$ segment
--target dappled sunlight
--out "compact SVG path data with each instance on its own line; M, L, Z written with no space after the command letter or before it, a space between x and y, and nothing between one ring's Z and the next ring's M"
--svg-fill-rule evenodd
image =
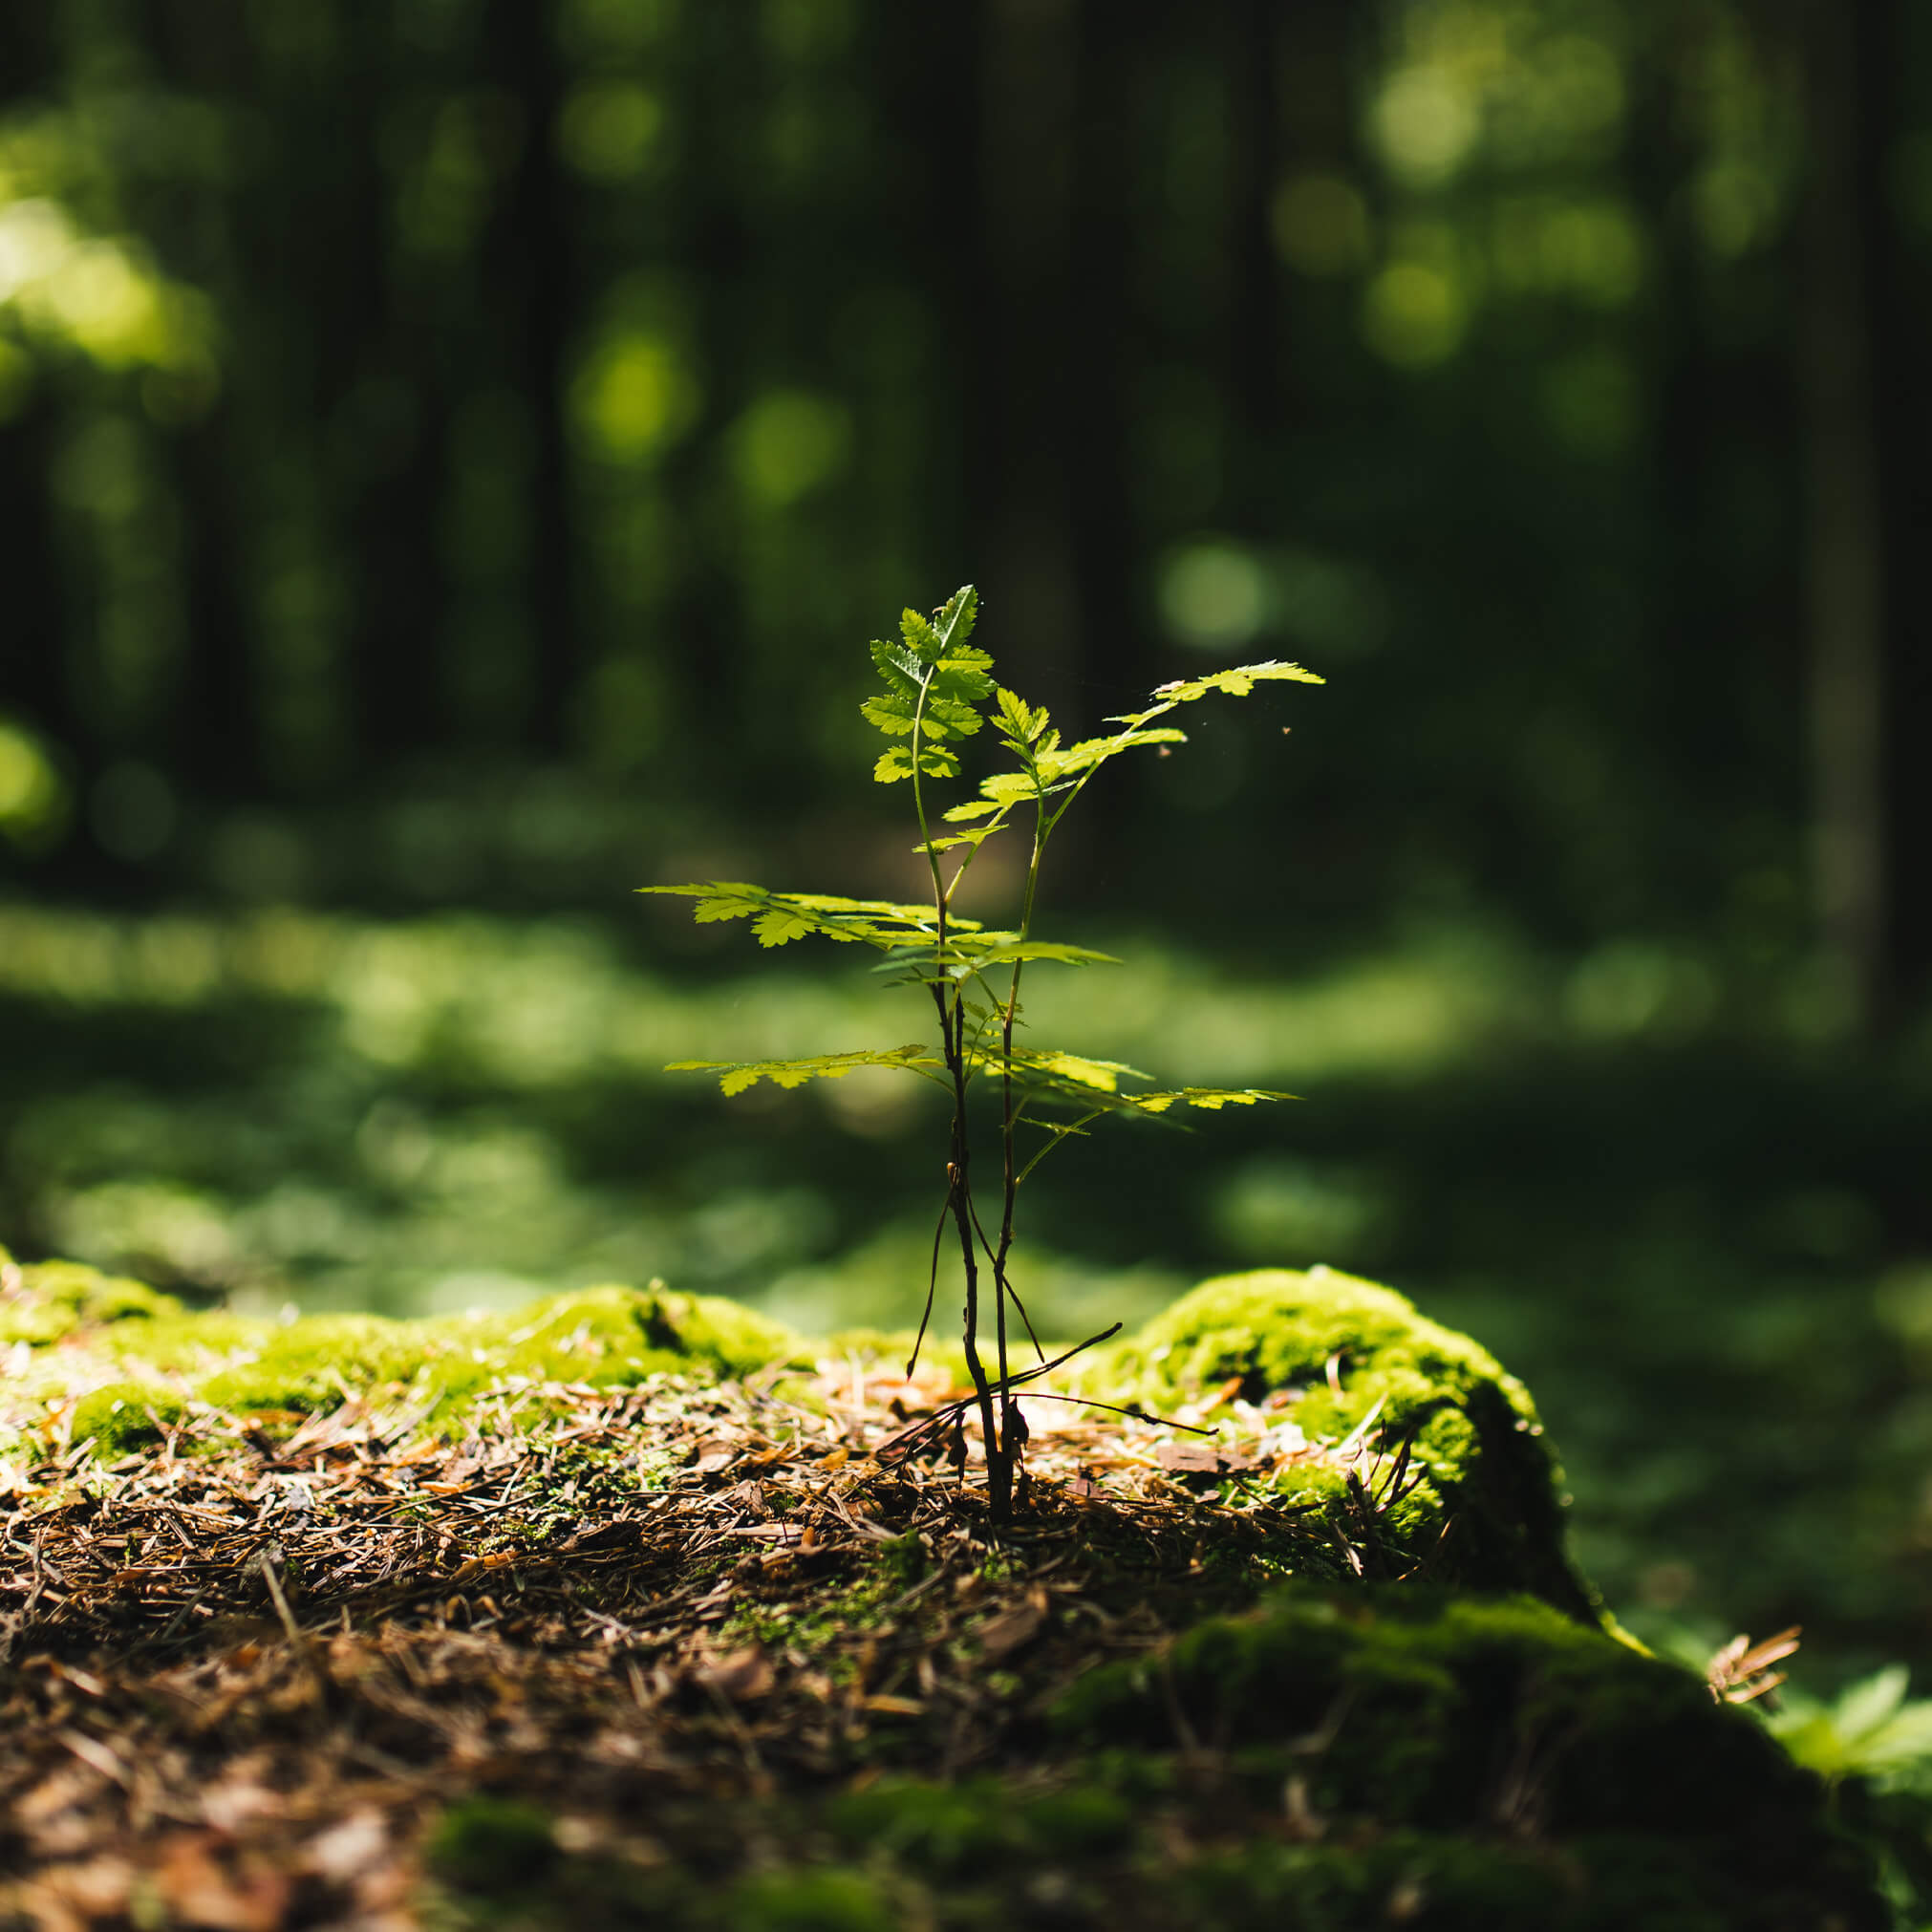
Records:
M817 963L690 984L623 964L612 942L590 921L515 923L473 915L384 923L284 909L220 919L170 916L148 920L0 905L0 991L78 1007L204 1007L236 998L313 1003L337 1014L344 1045L384 1068L444 1065L511 1088L550 1086L597 1075L657 1084L668 1060L694 1055L743 1061L897 1041L918 1010L907 1001L898 1020L869 975ZM1285 982L1232 980L1187 955L1122 943L1140 956L1130 971L1103 968L1039 981L1028 991L1029 1020L1043 1036L1074 1021L1096 1052L1197 1070L1221 1082L1429 1072L1488 1049L1489 1038L1548 1027L1554 1017L1540 970L1526 957L1476 947L1383 955ZM883 1104L848 1102L856 1121Z
M286 910L210 917L120 918L18 904L0 908L0 992L21 1012L220 1026L231 1012L287 1015L289 1042L225 1088L198 1096L126 1067L20 1091L8 1131L5 1184L17 1214L57 1249L161 1280L275 1305L439 1307L472 1277L531 1285L650 1275L810 1303L822 1311L801 1326L883 1321L909 1307L908 1266L835 1256L873 1252L849 1205L881 1155L895 1177L870 1212L895 1226L907 1211L905 1145L933 1116L917 1081L874 1067L795 1096L771 1087L721 1104L710 1081L663 1069L697 1053L745 1061L896 1041L923 1022L910 995L884 995L872 976L826 962L696 983L627 963L605 931L585 921L517 923L473 916L384 922ZM1160 1073L1183 1069L1226 1084L1281 1083L1306 1093L1342 1080L1429 1080L1562 1024L1535 972L1501 954L1390 955L1281 983L1233 980L1168 949L1134 966L1034 979L1027 1020L1044 1038L1065 1025L1092 1049ZM1372 1189L1252 1156L1202 1209L1232 1257L1363 1260ZM583 1174L562 1121L511 1113L514 1099L597 1093L630 1143ZM1053 1260L1041 1292L1056 1332L1097 1315L1127 1277ZM722 1148L746 1129L782 1147L814 1136L826 1154L810 1179L734 1167ZM686 1179L666 1136L696 1113L725 1137L704 1180ZM1157 1270L1135 1302L1168 1293L1173 1272ZM1624 994L1618 1023L1644 1022Z
M37 360L80 356L106 373L148 371L177 380L174 388L153 392L156 415L199 414L212 401L218 382L214 308L201 291L159 269L145 242L132 235L96 232L76 211L72 193L95 172L91 145L100 132L78 116L42 110L0 119L0 421L25 402ZM11 324L25 348L8 340Z

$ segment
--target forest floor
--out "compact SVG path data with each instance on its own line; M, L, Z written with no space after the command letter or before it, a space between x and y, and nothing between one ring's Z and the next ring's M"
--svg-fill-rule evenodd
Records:
M47 1928L191 1925L256 1932L291 1924L395 1927L517 1915L520 1898L621 1922L702 1889L736 1886L733 1924L871 1924L877 1901L839 1894L836 1871L758 1904L758 1873L801 1856L784 1806L796 1794L856 1793L901 1771L942 1781L1032 1778L1046 1707L1096 1663L1143 1655L1211 1611L1246 1604L1314 1531L1276 1499L1220 1500L1229 1455L1144 1421L1061 1416L1033 1441L1016 1521L991 1534L977 1469L949 1469L944 1439L894 1460L909 1417L957 1393L853 1358L809 1388L659 1378L632 1390L543 1387L545 1424L484 1412L464 1442L411 1434L353 1400L329 1416L241 1419L87 1470L85 1446L27 1474L69 1499L10 1518L0 1563L0 1922ZM1207 1770L1161 1809L1165 1850L1254 1828ZM1053 1816L1051 1773L1042 1773L1041 1825L1079 1849L1125 1829L1106 1803ZM1070 1879L1047 1866L1026 1895L1045 1923ZM1276 1798L1270 1831L1319 1832Z

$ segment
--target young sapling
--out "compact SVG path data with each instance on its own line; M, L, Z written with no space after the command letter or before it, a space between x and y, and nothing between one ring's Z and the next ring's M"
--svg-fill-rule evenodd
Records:
M938 1041L772 1062L676 1062L672 1070L715 1070L727 1096L767 1079L785 1088L870 1065L901 1070L940 1085L952 1103L944 1185L924 1310L909 1375L929 1323L947 1223L955 1234L964 1279L962 1342L974 1395L934 1421L955 1426L963 1409L977 1409L992 1520L1007 1520L1026 1426L1014 1392L1119 1326L1047 1361L1009 1276L1019 1190L1045 1154L1105 1115L1163 1116L1179 1107L1209 1109L1289 1098L1267 1089L1186 1087L1157 1092L1129 1084L1148 1078L1127 1065L1020 1042L1021 981L1027 965L1119 963L1090 949L1035 938L1033 928L1045 852L1068 810L1106 763L1127 751L1186 741L1184 732L1156 720L1213 693L1243 698L1263 681L1322 682L1301 666L1269 660L1160 685L1143 709L1109 719L1115 732L1065 744L1045 712L994 681L991 655L971 642L977 616L977 590L966 585L929 618L907 609L897 641L873 641L869 651L883 686L864 701L863 715L891 741L873 766L878 783L909 783L932 899L911 904L773 891L749 884L715 882L641 889L695 898L698 923L749 917L762 946L778 947L812 934L878 950L891 981L923 988L934 1008ZM995 931L952 910L960 886L987 841L1010 830L1030 841L1018 927ZM936 829L928 787L960 776L959 744L990 723L1008 766L982 780L977 797L944 810ZM998 1223L989 1234L976 1191L974 1119L969 1105L977 1086L996 1095ZM1025 1326L1039 1360L1031 1369L1013 1368L1009 1308ZM993 1372L982 1359L982 1263L992 1281ZM1038 1130L1038 1144L1022 1147L1021 1129Z

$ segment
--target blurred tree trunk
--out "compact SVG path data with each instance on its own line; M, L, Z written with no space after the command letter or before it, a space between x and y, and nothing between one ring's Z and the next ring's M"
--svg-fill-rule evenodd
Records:
M1113 326L1114 317L1090 312L1071 286L1074 122L1081 46L1075 0L989 0L984 16L979 144L984 290L979 345L983 404L974 430L982 444L982 501L989 505L981 575L997 634L1019 687L1061 715L1070 712L1077 689L1080 592L1071 527L1067 386L1080 379L1073 366L1071 319L1077 311L1097 332Z
M0 429L0 528L5 530L9 556L6 623L0 626L0 703L70 749L78 750L69 682L70 648L48 483L53 464L53 410L41 401Z
M186 590L191 637L182 700L176 711L175 765L199 794L227 803L258 797L262 780L262 738L253 643L233 562L247 539L233 480L241 467L233 402L225 402L215 416L179 442L172 464L177 497L187 511Z
M1282 426L1280 269L1273 241L1271 212L1281 171L1281 66L1284 11L1271 0L1243 0L1229 24L1228 54L1233 121L1233 298L1228 318L1233 506L1245 525L1259 525L1275 508Z
M680 32L685 42L689 132L673 189L676 257L693 290L703 400L703 420L671 454L663 469L668 498L676 505L683 531L677 595L666 612L667 632L677 639L691 730L680 755L691 762L681 781L739 798L748 796L741 784L734 791L730 758L721 752L758 713L756 666L741 647L741 584L715 529L706 529L706 504L717 498L716 454L719 438L747 401L747 340L754 301L772 292L756 282L757 261L744 216L746 124L758 76L757 16L748 9L721 8L698 10Z
M1078 27L1065 246L1068 315L1057 348L1066 358L1061 387L1063 414L1058 425L1058 482L1065 509L1079 614L1078 625L1052 641L1066 657L1048 666L1049 675L1078 680L1067 723L1074 737L1097 728L1099 715L1123 710L1147 687L1134 612L1141 589L1131 544L1136 515L1129 492L1132 362L1137 345L1127 319L1132 311L1129 200L1134 172L1131 72L1136 44L1148 38L1146 26L1128 7L1105 4L1084 8Z
M508 356L514 383L531 406L533 445L526 515L530 518L528 579L532 642L530 739L543 753L565 756L575 747L574 709L586 666L572 578L570 482L563 413L563 372L573 290L569 254L570 212L558 156L556 130L562 85L552 10L522 0L501 0L489 17L491 77L520 99L524 121L518 164L510 191L500 249L488 257L491 282L507 294Z
M1886 627L1882 512L1875 404L1870 272L1873 235L1885 206L1884 155L1888 127L1874 109L1890 26L1889 10L1812 0L1805 20L1812 175L1805 217L1800 359L1808 449L1808 566L1814 894L1819 939L1856 1031L1867 1034L1882 1024L1889 1004L1887 872L1883 766Z
M1874 7L1863 26L1869 42L1864 67L1873 86L1864 106L1867 219L1872 223L1870 278L1873 406L1885 572L1882 770L1884 891L1890 1010L1901 1019L1932 993L1932 762L1922 752L1932 729L1932 639L1919 581L1926 530L1932 527L1932 473L1923 455L1932 432L1932 365L1923 349L1932 308L1932 257L1903 217L1892 166L1900 138L1924 116L1914 86L1923 71L1905 54L1906 15Z
M274 403L295 409L301 431L314 435L315 478L297 515L311 525L311 569L342 570L349 588L335 624L353 707L351 757L369 773L437 741L444 722L434 641L443 595L434 532L443 486L441 371L412 364L399 265L394 184L380 159L386 116L395 113L398 91L388 27L381 15L345 7L339 16L338 65L327 78L285 72L283 110L296 133L290 155L309 211L301 231L283 242L288 289L300 316L285 312L284 326L302 333L309 393L284 391ZM317 743L312 778L336 775ZM256 216L266 226L287 218L270 202ZM293 678L286 667L269 674L275 682Z
M75 753L80 751L69 683L71 650L54 528L51 487L57 428L56 407L44 389L0 428L0 530L5 532L8 567L6 621L0 625L0 703ZM59 64L46 5L14 5L0 10L0 72L10 95L56 90Z

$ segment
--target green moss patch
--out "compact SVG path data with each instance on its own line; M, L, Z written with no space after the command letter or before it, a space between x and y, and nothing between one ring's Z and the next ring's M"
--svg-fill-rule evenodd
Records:
M117 1323L150 1320L161 1315L181 1312L179 1301L135 1280L110 1277L83 1264L62 1261L21 1267L0 1247L0 1346L22 1342L39 1348L80 1332Z
M1726 1928L1830 1923L1832 1911L1864 1894L1864 1861L1825 1824L1817 1780L1796 1767L1752 1717L1716 1702L1697 1677L1590 1631L1532 1599L1488 1599L1383 1587L1345 1593L1288 1589L1242 1616L1208 1619L1150 1657L1091 1672L1056 1705L1052 1726L1064 1745L1099 1752L1176 1750L1222 1767L1233 1805L1259 1810L1283 1793L1299 1847L1256 1846L1205 1862L1189 1877L1204 1901L1230 1910L1342 1910L1341 1924L1404 1887L1441 1915L1424 1922Z
M1382 1446L1407 1448L1403 1479L1379 1500L1386 1529L1431 1579L1496 1592L1525 1590L1584 1621L1597 1621L1601 1611L1565 1556L1557 1470L1528 1390L1473 1340L1430 1321L1391 1289L1321 1267L1306 1271L1264 1270L1208 1280L1089 1365L1082 1385L1091 1391L1169 1410L1224 1393L1292 1420L1311 1440L1342 1440L1365 1428ZM1346 1488L1346 1478L1291 1466L1281 1481L1319 1497Z
M526 1891L540 1884L553 1872L559 1854L550 1818L541 1807L512 1798L476 1796L452 1807L432 1830L425 1849L427 1868L437 1877L459 1890L485 1895Z
M459 1431L483 1398L562 1385L595 1389L632 1385L659 1373L714 1379L746 1374L798 1354L798 1338L738 1303L651 1287L599 1286L557 1295L518 1311L398 1320L365 1315L322 1315L280 1322L187 1310L177 1299L71 1262L0 1266L0 1342L27 1345L0 1413L0 1436L64 1429L68 1441L94 1440L97 1455L111 1460L155 1437L155 1419L180 1420L194 1405L287 1431L310 1415L334 1409L350 1397L387 1397L408 1424Z

